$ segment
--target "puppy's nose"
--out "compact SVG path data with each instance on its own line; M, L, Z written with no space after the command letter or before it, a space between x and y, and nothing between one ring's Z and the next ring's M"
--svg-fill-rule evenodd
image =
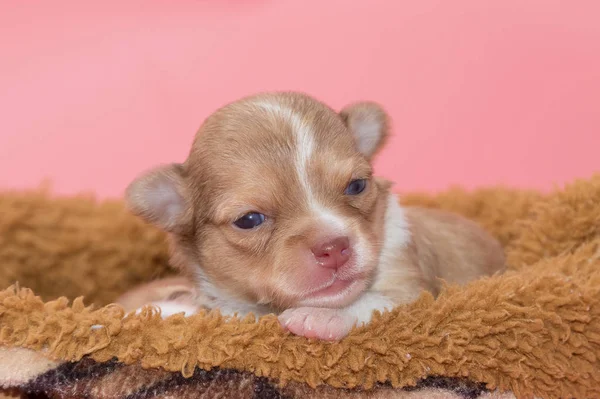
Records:
M335 239L320 243L316 245L311 249L317 262L320 266L333 269L337 269L347 262L350 256L350 247L348 237L336 237Z

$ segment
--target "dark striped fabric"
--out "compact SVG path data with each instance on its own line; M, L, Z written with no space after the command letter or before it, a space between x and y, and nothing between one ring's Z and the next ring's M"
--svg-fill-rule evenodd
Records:
M3 391L0 397L69 399L84 398L88 399L113 398L135 399L174 398L229 398L252 399L257 398L274 399L278 398L323 399L345 398L358 399L390 399L394 398L409 399L423 398L442 399L514 398L513 394L489 392L483 385L465 380L437 377L430 377L420 382L417 386L403 389L395 389L388 385L382 384L368 391L339 389L324 386L313 389L306 384L292 383L282 386L271 380L248 373L231 370L215 369L211 371L197 370L192 377L186 378L179 373L172 373L159 369L144 369L137 365L124 365L115 361L98 363L87 357L78 362L58 364L24 381L4 382Z

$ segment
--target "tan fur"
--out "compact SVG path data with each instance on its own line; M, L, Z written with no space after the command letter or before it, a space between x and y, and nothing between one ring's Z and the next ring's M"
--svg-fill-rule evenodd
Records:
M371 161L388 136L389 123L386 113L375 103L355 103L338 113L318 101L300 93L272 93L248 97L222 107L208 118L197 133L185 163L167 165L140 176L126 191L131 211L171 233L173 261L193 282L201 296L201 305L258 312L281 311L299 306L322 307L348 307L363 315L371 309L411 301L423 290L439 293L441 278L451 282L462 283L500 269L503 264L502 252L495 240L473 223L457 216L423 209L390 210L389 182L373 177ZM337 236L348 236L352 253L347 265L335 272L318 265L311 252L313 245ZM344 297L318 298L312 294L332 281L352 281ZM264 223L250 231L235 228L234 222L249 211L266 215ZM353 179L367 179L365 191L355 196L345 195L346 188ZM371 295L360 303L353 303L365 290L388 295L384 297ZM397 218L398 226L389 225L390 218ZM336 319L325 312L320 318ZM403 231L402 223L406 223L409 230ZM151 297L143 294L140 299L147 300Z

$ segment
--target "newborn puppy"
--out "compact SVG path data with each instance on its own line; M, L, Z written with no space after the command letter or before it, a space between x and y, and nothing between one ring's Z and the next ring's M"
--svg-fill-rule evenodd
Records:
M379 105L367 102L350 105L339 113L310 97L296 93L271 93L248 97L225 106L207 118L197 134L185 163L161 166L140 176L127 188L126 199L132 212L169 233L174 264L190 277L193 284L188 297L195 307L218 308L223 314L278 313L281 324L294 334L326 340L337 340L345 336L355 324L369 322L374 310L382 311L415 300L423 290L438 294L442 280L460 284L502 270L504 266L503 252L498 242L475 224L458 216L433 210L401 207L388 182L374 177L371 160L385 141L388 131L388 117ZM157 298L143 295L126 299L130 307L140 306Z

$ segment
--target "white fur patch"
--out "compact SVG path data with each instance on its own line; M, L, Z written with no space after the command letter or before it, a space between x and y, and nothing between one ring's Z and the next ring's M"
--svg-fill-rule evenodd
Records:
M346 224L343 219L334 213L318 204L314 202L312 209L315 215L324 223L330 228L332 232L335 232L340 234L344 234L344 232L347 228Z
M159 308L161 313L161 317L164 319L176 314L183 313L186 317L197 313L198 309L196 306L175 301L158 301L148 304L150 305ZM135 313L138 314L141 312L142 308L138 308Z
M374 311L376 310L383 313L385 311L391 311L394 307L392 300L381 294L376 292L366 292L352 304L342 311L354 317L355 317L359 326L364 323L368 323L371 319Z
M384 241L379 262L379 267L383 269L393 268L400 250L410 242L410 232L407 219L406 219L403 208L399 204L397 195L391 193L388 198L388 203L385 217L384 234Z

